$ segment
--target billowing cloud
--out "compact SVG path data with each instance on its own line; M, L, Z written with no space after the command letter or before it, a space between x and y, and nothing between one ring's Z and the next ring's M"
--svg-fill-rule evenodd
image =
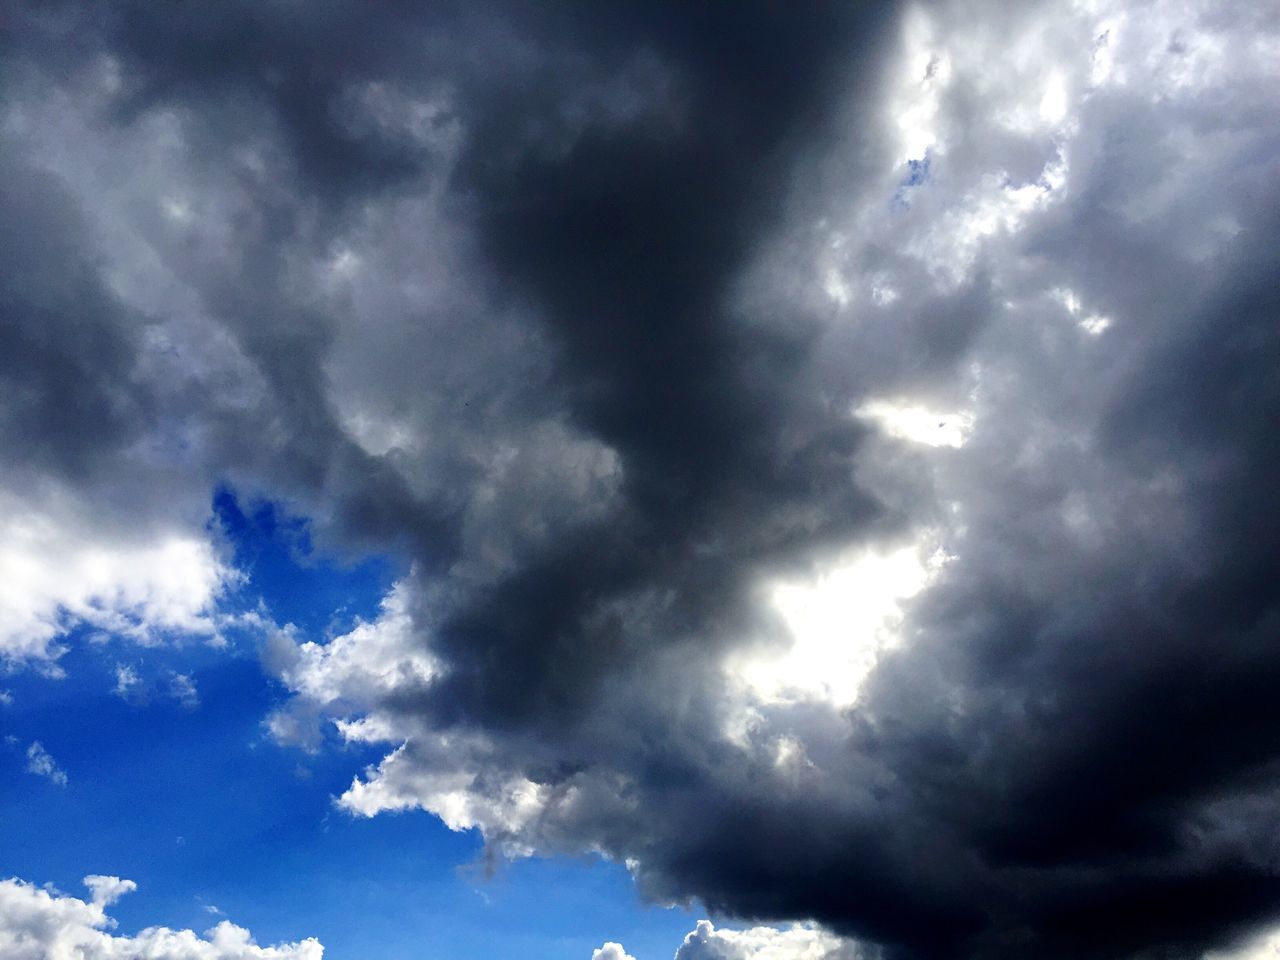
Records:
M321 960L324 948L314 939L266 947L257 945L247 930L224 920L201 937L190 930L174 930L164 927L148 927L135 936L115 935L116 921L108 916L105 909L137 886L131 881L109 876L94 875L83 878L92 896L86 901L15 878L0 881L0 952L11 960L52 960L75 957L81 960L123 960L130 957L151 960Z
M1258 4L1100 0L1004 6L972 0L835 5L801 18L770 4L621 4L588 11L440 4L427 13L335 3L304 19L290 4L185 6L44 4L4 36L6 220L41 242L0 244L6 278L0 401L7 488L58 518L30 555L137 557L92 588L52 580L13 616L16 657L51 659L66 616L114 630L204 630L226 577L205 524L209 491L224 481L312 516L322 546L398 556L406 572L375 619L333 639L280 630L263 659L290 694L266 722L279 739L321 749L325 732L387 749L337 800L355 815L421 808L511 854L594 851L628 864L646 897L702 901L718 915L820 922L781 931L784 942L912 957L1188 957L1238 941L1277 918L1276 578L1280 548L1275 451L1280 167L1273 107L1280 19ZM705 928L683 950L755 950L747 935ZM181 544L186 563L149 562L165 544Z

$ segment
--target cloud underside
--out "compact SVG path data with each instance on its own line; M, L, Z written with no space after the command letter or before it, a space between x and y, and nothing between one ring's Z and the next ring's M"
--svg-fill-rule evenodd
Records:
M79 960L233 960L321 960L324 948L314 939L266 947L257 945L247 930L224 920L202 936L190 931L151 926L134 936L117 935L111 932L116 923L105 910L120 897L137 889L133 882L116 877L94 875L83 878L92 895L87 901L14 878L0 881L0 949L8 960L56 960L75 957Z
M311 516L322 547L396 555L408 571L374 620L334 639L280 632L263 659L292 695L267 721L277 737L320 750L332 736L388 746L338 801L356 815L422 808L512 854L595 851L628 864L644 895L740 917L817 920L841 948L906 958L1199 956L1280 918L1277 547L1278 163L1274 100L1280 17L1250 2L938 3L837 5L801 18L769 5L614 4L595 10L378 6L42 4L3 34L0 202L11 229L0 243L0 495L37 520L5 530L0 569L21 572L33 589L0 597L0 650L8 659L52 663L69 623L129 634L216 633L218 596L234 578L205 526L209 491L222 482ZM683 955L738 957L711 929Z

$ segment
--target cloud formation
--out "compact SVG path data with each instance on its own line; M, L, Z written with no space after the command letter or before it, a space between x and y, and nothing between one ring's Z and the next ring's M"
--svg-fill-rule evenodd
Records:
M701 920L687 936L675 954L675 960L862 960L876 955L874 951L863 951L851 942L845 941L811 925L794 925L786 929L762 926L741 931L718 929L708 920Z
M28 772L45 778L59 786L65 786L68 781L67 774L57 763L52 756L39 741L33 741L26 751Z
M825 5L801 18L771 5L611 4L608 9L324 4L305 18L290 4L42 4L3 36L5 213L39 244L0 243L9 350L0 349L6 493L59 520L31 541L40 585L47 555L112 557L100 582L70 572L12 615L12 657L51 660L64 615L116 630L202 629L227 577L205 524L209 491L223 481L310 515L325 547L397 555L407 571L375 620L327 641L283 629L263 659L292 695L267 721L277 738L319 749L329 722L343 739L388 746L338 801L353 814L424 808L509 854L595 851L629 864L643 894L745 918L816 920L785 935L903 957L1194 957L1278 919L1276 566L1277 270L1280 163L1273 103L1280 18L1255 4L1100 0L1005 7L976 0ZM750 957L747 936L707 928L681 950ZM179 543L189 564L125 563Z
M224 920L201 937L192 931L150 926L135 936L118 936L110 932L117 923L106 914L106 908L137 887L133 882L110 876L91 875L83 879L92 896L86 901L14 878L0 881L0 952L11 960L57 960L74 957L83 960L122 960L126 958L145 958L149 960L321 960L324 948L312 938L294 943L263 947L256 944L248 931Z

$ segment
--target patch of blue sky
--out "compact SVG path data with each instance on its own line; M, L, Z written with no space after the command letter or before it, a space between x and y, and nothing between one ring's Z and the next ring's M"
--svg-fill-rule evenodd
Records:
M234 548L234 566L248 577L247 589L240 590L241 600L260 598L277 624L293 623L310 639L320 639L325 635L344 632L359 618L369 620L377 616L378 606L400 570L392 558L386 556L344 557L318 551L313 542L309 520L292 515L277 503L268 500L242 501L231 488L221 487L213 496L213 522Z
M475 866L484 852L478 833L453 833L429 813L409 813L358 820L332 803L363 767L380 759L384 749L328 742L317 754L280 746L268 737L261 722L286 694L259 665L257 646L248 634L219 649L197 639L144 648L128 640L96 637L84 628L68 635L64 679L54 680L28 669L12 672L0 686L13 695L0 714L0 872L82 895L81 876L96 872L134 879L140 888L111 908L124 933L157 924L205 930L226 915L266 944L314 935L326 945L327 960L416 960L422 956L586 960L604 940L621 940L638 960L666 960L701 913L641 906L625 868L596 858L524 860L502 866L491 878ZM243 504L223 489L214 497L215 518L246 577L229 602L251 610L261 599L276 622L292 622L316 640L375 613L398 569L390 558L333 558L313 548L307 524L271 503ZM26 749L38 740L68 778L64 786L28 771ZM198 702L184 695L176 676L188 677ZM123 694L118 693L121 666L132 672Z
M931 152L927 151L921 158L906 160L906 172L894 194L891 203L896 208L906 207L910 205L909 195L910 191L923 185L929 180L932 160Z

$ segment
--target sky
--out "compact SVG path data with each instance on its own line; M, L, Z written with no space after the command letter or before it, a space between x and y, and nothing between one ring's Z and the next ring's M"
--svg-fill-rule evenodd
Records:
M0 956L14 960L1256 960L1280 957L1280 593L1280 7L1242 0L613 3L16 0L0 16Z

